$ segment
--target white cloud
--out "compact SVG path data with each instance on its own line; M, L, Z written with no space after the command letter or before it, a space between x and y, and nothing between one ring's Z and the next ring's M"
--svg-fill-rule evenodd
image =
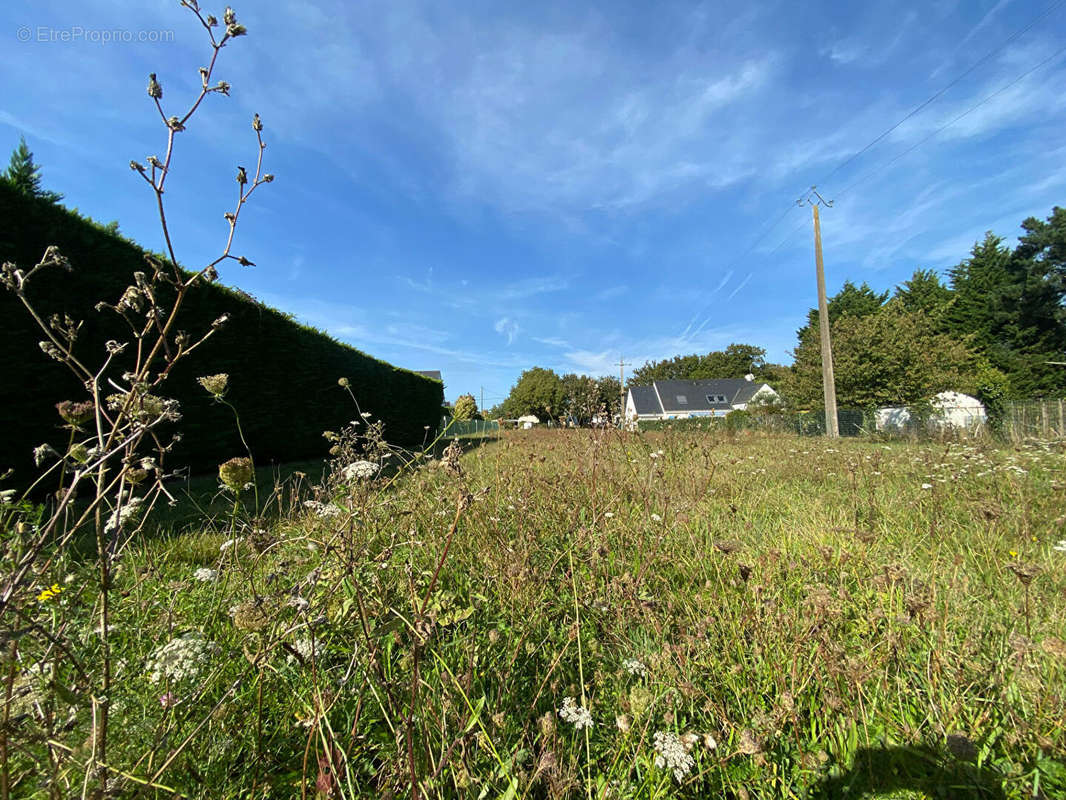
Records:
M506 337L507 344L511 345L515 337L519 331L519 326L517 322L507 317L502 317L495 322L494 327L496 332Z

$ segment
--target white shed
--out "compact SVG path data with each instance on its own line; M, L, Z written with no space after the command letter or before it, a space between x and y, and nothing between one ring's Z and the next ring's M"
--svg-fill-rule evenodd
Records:
M535 415L525 415L518 418L517 422L520 427L524 429L530 429L541 422Z
M977 398L959 392L943 391L934 396L930 402L933 409L933 414L929 421L931 426L942 429L972 431L981 428L987 421L986 409ZM877 410L875 420L877 431L899 431L905 428L912 418L908 407L886 407Z

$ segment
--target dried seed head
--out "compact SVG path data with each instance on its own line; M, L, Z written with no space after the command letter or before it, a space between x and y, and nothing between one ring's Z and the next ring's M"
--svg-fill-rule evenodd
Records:
M236 23L237 19L234 10L228 5L224 11L223 20L226 25L231 25Z
M263 127L259 113L255 113L253 119L253 131L259 132L263 130Z
M228 96L231 86L227 81L221 80L220 79L214 88L215 92Z
M150 73L147 91L149 96L154 99L161 99L163 95L162 89L156 78L156 73Z
M197 379L201 386L211 394L217 398L221 398L226 392L228 384L228 374L224 373L220 373L215 375L203 376Z
M238 183L242 185L247 184L248 180L246 170L243 166L239 166L236 179Z
M93 418L94 404L90 401L77 402L66 400L56 404L57 411L62 418L71 425L81 425Z
M1040 573L1041 569L1039 565L1015 562L1007 564L1008 568L1025 587L1029 586L1033 579Z
M235 492L241 491L245 485L251 481L254 475L253 465L251 459L246 457L236 457L225 462L219 466L219 477L223 485Z
M231 616L234 626L240 630L252 632L259 631L267 627L270 622L270 617L262 605L253 601L246 601L231 609Z
M234 38L245 35L247 31L246 27L240 24L235 23L227 26L227 37Z

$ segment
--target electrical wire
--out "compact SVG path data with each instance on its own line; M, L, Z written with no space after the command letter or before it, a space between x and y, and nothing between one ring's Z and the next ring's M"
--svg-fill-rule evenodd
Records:
M1066 0L1058 0L1024 27L1016 31L998 46L984 55L962 73L913 109L897 122L877 136L861 149L848 158L814 185L823 184L889 135L910 119L932 103L1019 37L1028 31L1064 4Z

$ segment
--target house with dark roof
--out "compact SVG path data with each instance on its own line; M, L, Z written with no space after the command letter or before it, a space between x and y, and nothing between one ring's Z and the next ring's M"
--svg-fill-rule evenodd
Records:
M779 396L768 384L757 382L750 375L740 379L679 380L654 381L651 385L630 387L626 399L625 418L628 425L633 426L640 420L650 420L685 419L695 417L723 417L734 410L744 410L753 402L770 402Z

